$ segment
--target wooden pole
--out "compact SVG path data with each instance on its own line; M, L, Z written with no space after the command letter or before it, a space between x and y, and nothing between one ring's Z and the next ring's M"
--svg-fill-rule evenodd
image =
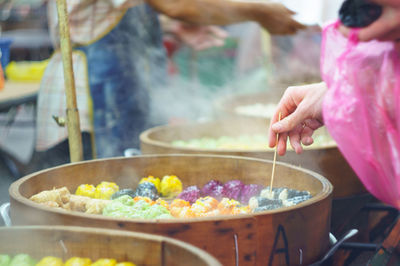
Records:
M59 24L60 38L60 43L63 66L67 109L66 108L67 122L68 136L71 162L75 162L83 160L82 138L81 136L79 114L77 106L75 86L72 59L72 51L70 39L68 16L66 2L66 0L57 0L57 8Z

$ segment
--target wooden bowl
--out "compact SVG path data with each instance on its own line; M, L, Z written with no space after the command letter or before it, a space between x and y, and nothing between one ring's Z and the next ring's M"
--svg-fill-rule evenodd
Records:
M272 167L272 161L231 156L203 155L145 155L135 157L98 160L69 164L31 174L13 183L10 187L10 212L12 223L16 225L72 225L113 228L169 236L192 244L212 254L224 265L266 265L296 265L302 263L306 265L320 258L327 249L330 224L331 200L332 187L328 180L316 173L283 163L277 163L276 170L275 186L279 187L286 186L294 189L311 191L312 198L295 206L254 214L185 219L147 220L114 218L56 209L34 203L28 198L41 191L65 186L72 192L82 183L97 184L104 180L115 181L121 188L135 187L141 177L151 175L160 177L167 174L174 174L181 178L184 186L195 185L202 186L213 178L225 182L236 178L246 183L269 184Z
M184 140L195 139L204 137L217 138L222 136L259 135L268 134L269 122L264 119L250 118L237 118L225 119L211 122L197 123L181 125L169 125L152 128L145 131L140 135L141 148L142 154L213 154L242 156L273 160L275 150L269 149L250 150L242 149L203 149L173 146L171 143L175 140ZM285 156L278 156L277 160L305 168L319 173L325 177L332 183L334 188L333 193L334 198L341 198L359 194L363 194L366 190L333 142L327 145L304 147L304 152L300 155L296 154L293 150L288 150ZM320 129L316 134L330 138L327 132Z
M179 265L184 266L191 265L206 266L219 266L221 265L215 258L202 250L184 242L165 237L141 233L127 232L116 230L83 227L65 226L14 226L12 227L0 227L0 254L8 254L13 255L25 253L38 260L46 256L55 256L63 259L64 262L71 257L86 257L94 261L100 258L114 258L119 262L126 261L130 261L138 265Z

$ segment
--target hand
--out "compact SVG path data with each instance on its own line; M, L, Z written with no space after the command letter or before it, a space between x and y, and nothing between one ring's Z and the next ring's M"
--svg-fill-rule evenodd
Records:
M370 1L382 6L383 8L382 15L378 19L368 26L360 30L357 38L361 41L369 41L373 39L378 39L384 41L400 41L400 1L396 0L372 0ZM346 27L342 25L339 30L347 37L351 29Z
M293 12L284 7L282 4L265 1L225 0L145 0L151 6L160 13L172 18L180 20L189 23L200 25L225 25L249 21L256 21L273 34L289 34L294 33L298 30L306 27L299 23L292 18Z
M256 21L270 33L273 34L294 34L299 30L307 28L302 24L293 19L294 12L290 10L283 5L279 3L267 2L261 2L253 11L253 15Z
M313 84L301 86L289 87L285 92L277 107L277 108L271 120L269 132L269 146L273 148L276 144L276 134L279 133L279 137L277 151L280 156L285 155L286 149L287 137L289 137L290 143L297 154L302 153L302 148L301 144L307 145L311 145L313 141L312 135L314 131L323 125L322 110L322 102L327 89L325 83L316 83L318 84ZM281 113L283 118L279 123L278 121L279 113Z
M226 31L219 27L213 26L201 26L193 25L177 22L176 30L174 30L174 34L178 39L180 41L191 47L193 49L198 51L207 49L213 47L218 47L223 46L228 35Z

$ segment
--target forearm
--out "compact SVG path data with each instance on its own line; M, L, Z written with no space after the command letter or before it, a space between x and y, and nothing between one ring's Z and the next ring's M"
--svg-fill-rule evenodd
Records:
M194 24L215 25L223 25L241 22L247 19L245 14L249 8L249 3L221 0L151 0L147 0L148 3L159 12L173 18Z

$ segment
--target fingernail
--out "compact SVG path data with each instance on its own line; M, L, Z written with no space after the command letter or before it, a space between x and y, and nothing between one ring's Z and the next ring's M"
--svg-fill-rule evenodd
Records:
M282 129L282 125L280 123L276 123L272 125L272 130L275 131L280 131Z

